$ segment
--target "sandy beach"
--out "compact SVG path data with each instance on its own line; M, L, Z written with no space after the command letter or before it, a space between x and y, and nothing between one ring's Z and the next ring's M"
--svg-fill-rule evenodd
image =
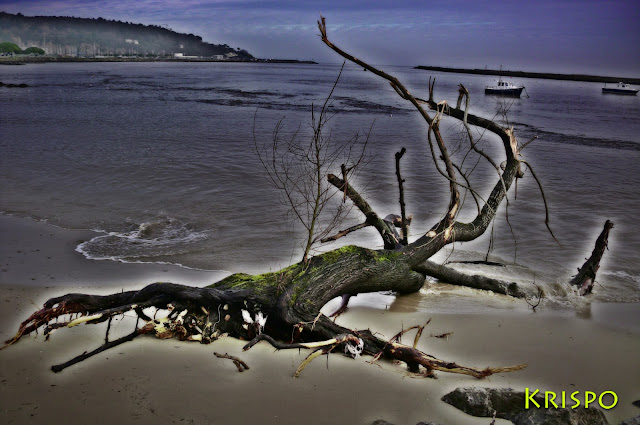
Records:
M529 364L524 371L493 376L481 381L465 376L438 373L438 379L416 378L405 373L402 366L385 363L371 365L366 357L354 360L338 355L317 359L296 379L290 377L307 354L296 350L275 352L270 346L260 344L242 353L243 340L223 339L209 345L142 337L108 351L55 375L49 368L102 344L106 325L84 325L54 333L46 343L42 335L27 337L0 353L0 424L170 423L181 424L369 424L380 417L398 425L429 421L444 424L489 424L487 419L469 417L439 399L458 386L510 387L522 391L525 387L554 391L615 391L619 398L617 406L605 413L611 425L640 413L631 401L640 399L640 331L635 324L624 326L629 317L637 317L638 305L592 307L594 315L537 311L510 311L481 314L438 314L370 308L356 305L338 319L339 324L354 328L369 328L389 337L401 329L432 318L418 347L437 357L476 367ZM93 232L68 230L21 218L0 215L1 246L0 291L0 337L3 341L13 336L20 322L50 297L70 292L108 293L135 288L156 281L169 281L201 286L225 276L220 272L206 272L156 264L132 264L88 260L74 250L79 242L91 237ZM213 351L239 356L251 369L240 374L230 361L216 358ZM131 332L134 319L125 318L112 325L112 338ZM448 339L429 337L443 332L454 332ZM605 311L611 320L598 319ZM511 423L497 419L496 424Z

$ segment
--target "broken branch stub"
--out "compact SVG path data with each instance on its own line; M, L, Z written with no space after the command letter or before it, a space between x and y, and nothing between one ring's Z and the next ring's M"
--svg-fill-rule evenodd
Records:
M608 247L608 238L610 230L615 226L610 220L606 220L602 231L596 241L594 249L591 255L579 269L577 275L574 276L570 282L570 285L575 286L581 296L587 295L592 292L596 277L596 274L600 266L600 262L605 251Z

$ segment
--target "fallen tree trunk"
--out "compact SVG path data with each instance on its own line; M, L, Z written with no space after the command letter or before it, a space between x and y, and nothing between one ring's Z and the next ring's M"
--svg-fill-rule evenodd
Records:
M366 289L383 288L404 292L413 292L422 286L425 277L403 266L402 256L395 252L370 250L351 246L311 258L308 269L301 263L278 272L255 276L244 274L234 274L208 287L198 288L169 283L154 283L138 291L131 291L105 296L70 294L48 300L42 309L37 311L22 323L15 337L5 343L4 348L18 341L22 336L42 327L48 336L56 329L72 327L82 323L90 324L101 323L110 317L134 310L146 324L126 337L105 344L92 352L83 354L67 363L55 367L55 372L145 333L152 333L163 339L174 337L183 340L210 343L225 335L251 341L246 350L262 339L294 340L297 344L289 347L275 345L279 348L315 348L322 341L331 348L360 344L362 353L404 361L414 372L419 364L431 372L437 370L466 374L480 378L493 374L522 369L524 365L506 367L479 369L441 360L408 346L380 339L368 331L351 330L341 327L319 312L320 308L336 295L345 292L370 292ZM166 311L161 318L153 319L142 310L151 308Z
M425 274L438 273L426 261L448 244L474 240L486 232L515 179L523 176L520 166L519 145L513 130L469 113L468 104L464 110L433 101L434 84L429 84L429 101L416 99L399 80L343 51L328 40L324 17L318 24L323 42L341 56L388 81L401 98L412 104L427 126L428 147L438 171L449 184L449 202L441 219L413 242L403 245L394 228L394 220L383 220L349 182L330 174L327 179L355 205L366 218L364 225L375 227L383 241L384 249L376 250L353 246L348 246L313 257L279 271L260 275L234 274L205 288L196 288L170 283L154 283L140 290L104 296L73 294L52 298L20 325L18 332L3 348L16 342L23 336L43 327L47 336L56 329L103 322L114 316L132 311L146 323L141 329L159 337L210 343L224 335L255 342L260 340L287 341L305 348L322 348L308 357L343 348L357 356L361 353L403 361L414 373L421 365L430 375L435 370L466 374L480 378L496 373L522 369L524 365L496 368L479 369L438 359L415 348L378 338L370 332L347 329L338 325L319 312L331 299L371 292L387 291L410 293L418 291L425 283ZM456 220L463 204L459 188L476 193L463 173L464 185L457 180L462 167L454 162L441 135L439 124L446 116L462 121L466 127L474 126L498 135L505 156L504 167L499 167L470 140L472 150L488 160L496 170L496 182L481 207L478 201L477 216L466 224ZM494 289L505 294L521 296L522 290L516 285L471 277L469 283L483 289ZM423 107L424 103L436 113L433 117ZM145 309L156 309L153 315L145 313ZM406 225L410 219L401 217L401 224ZM131 339L143 331L136 329ZM439 272L442 276L453 272Z

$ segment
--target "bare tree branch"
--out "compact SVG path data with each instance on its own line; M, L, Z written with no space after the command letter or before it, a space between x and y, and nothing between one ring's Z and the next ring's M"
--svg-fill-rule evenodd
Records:
M266 172L267 180L272 186L280 191L283 203L289 207L289 211L305 230L302 260L308 262L313 246L335 230L346 216L350 209L337 204L332 213L325 212L328 206L336 204L332 200L335 194L324 181L324 176L342 162L341 170L345 179L352 178L357 174L357 167L365 163L366 150L371 130L366 135L363 141L357 133L350 141L340 143L332 139L331 131L326 132L326 126L332 116L329 112L333 97L344 68L344 62L339 73L319 112L312 105L310 126L312 133L308 142L303 141L298 138L300 127L289 137L284 135L283 124L284 118L280 119L273 131L270 143L259 144L255 132L255 114L254 119L253 149Z
M406 246L408 243L408 230L406 217L404 195L404 191L403 184L405 180L401 178L400 165L400 160L406 151L404 147L400 151L395 154L396 173L399 189L399 200L401 212L402 238L402 244Z
M373 226L378 231L384 242L385 249L394 249L399 243L398 239L386 223L378 215L371 207L365 199L354 189L352 185L347 186L343 180L333 174L329 174L327 178L330 183L341 191L346 190L347 195L358 209L365 215L367 224Z
M362 223L354 226L352 226L344 230L339 231L338 233L332 236L321 239L320 243L325 243L339 239L353 232L369 226L371 226L371 224L367 223Z
M545 224L549 232L555 241L560 244L550 227L549 210L548 205L543 187L541 182L535 173L531 165L527 161L522 160L521 162L526 165L529 170L537 183L543 200L545 211Z

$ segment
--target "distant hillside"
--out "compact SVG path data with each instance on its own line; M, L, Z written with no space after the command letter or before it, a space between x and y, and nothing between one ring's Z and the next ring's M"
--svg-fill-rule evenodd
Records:
M23 50L32 46L41 48L49 55L86 57L123 55L128 56L173 56L178 53L187 56L198 56L242 60L250 60L254 57L245 50L224 45L219 45L203 42L201 37L191 34L182 34L160 26L137 24L100 18L94 19L63 17L35 16L31 17L0 12L0 42L11 42L17 44Z

